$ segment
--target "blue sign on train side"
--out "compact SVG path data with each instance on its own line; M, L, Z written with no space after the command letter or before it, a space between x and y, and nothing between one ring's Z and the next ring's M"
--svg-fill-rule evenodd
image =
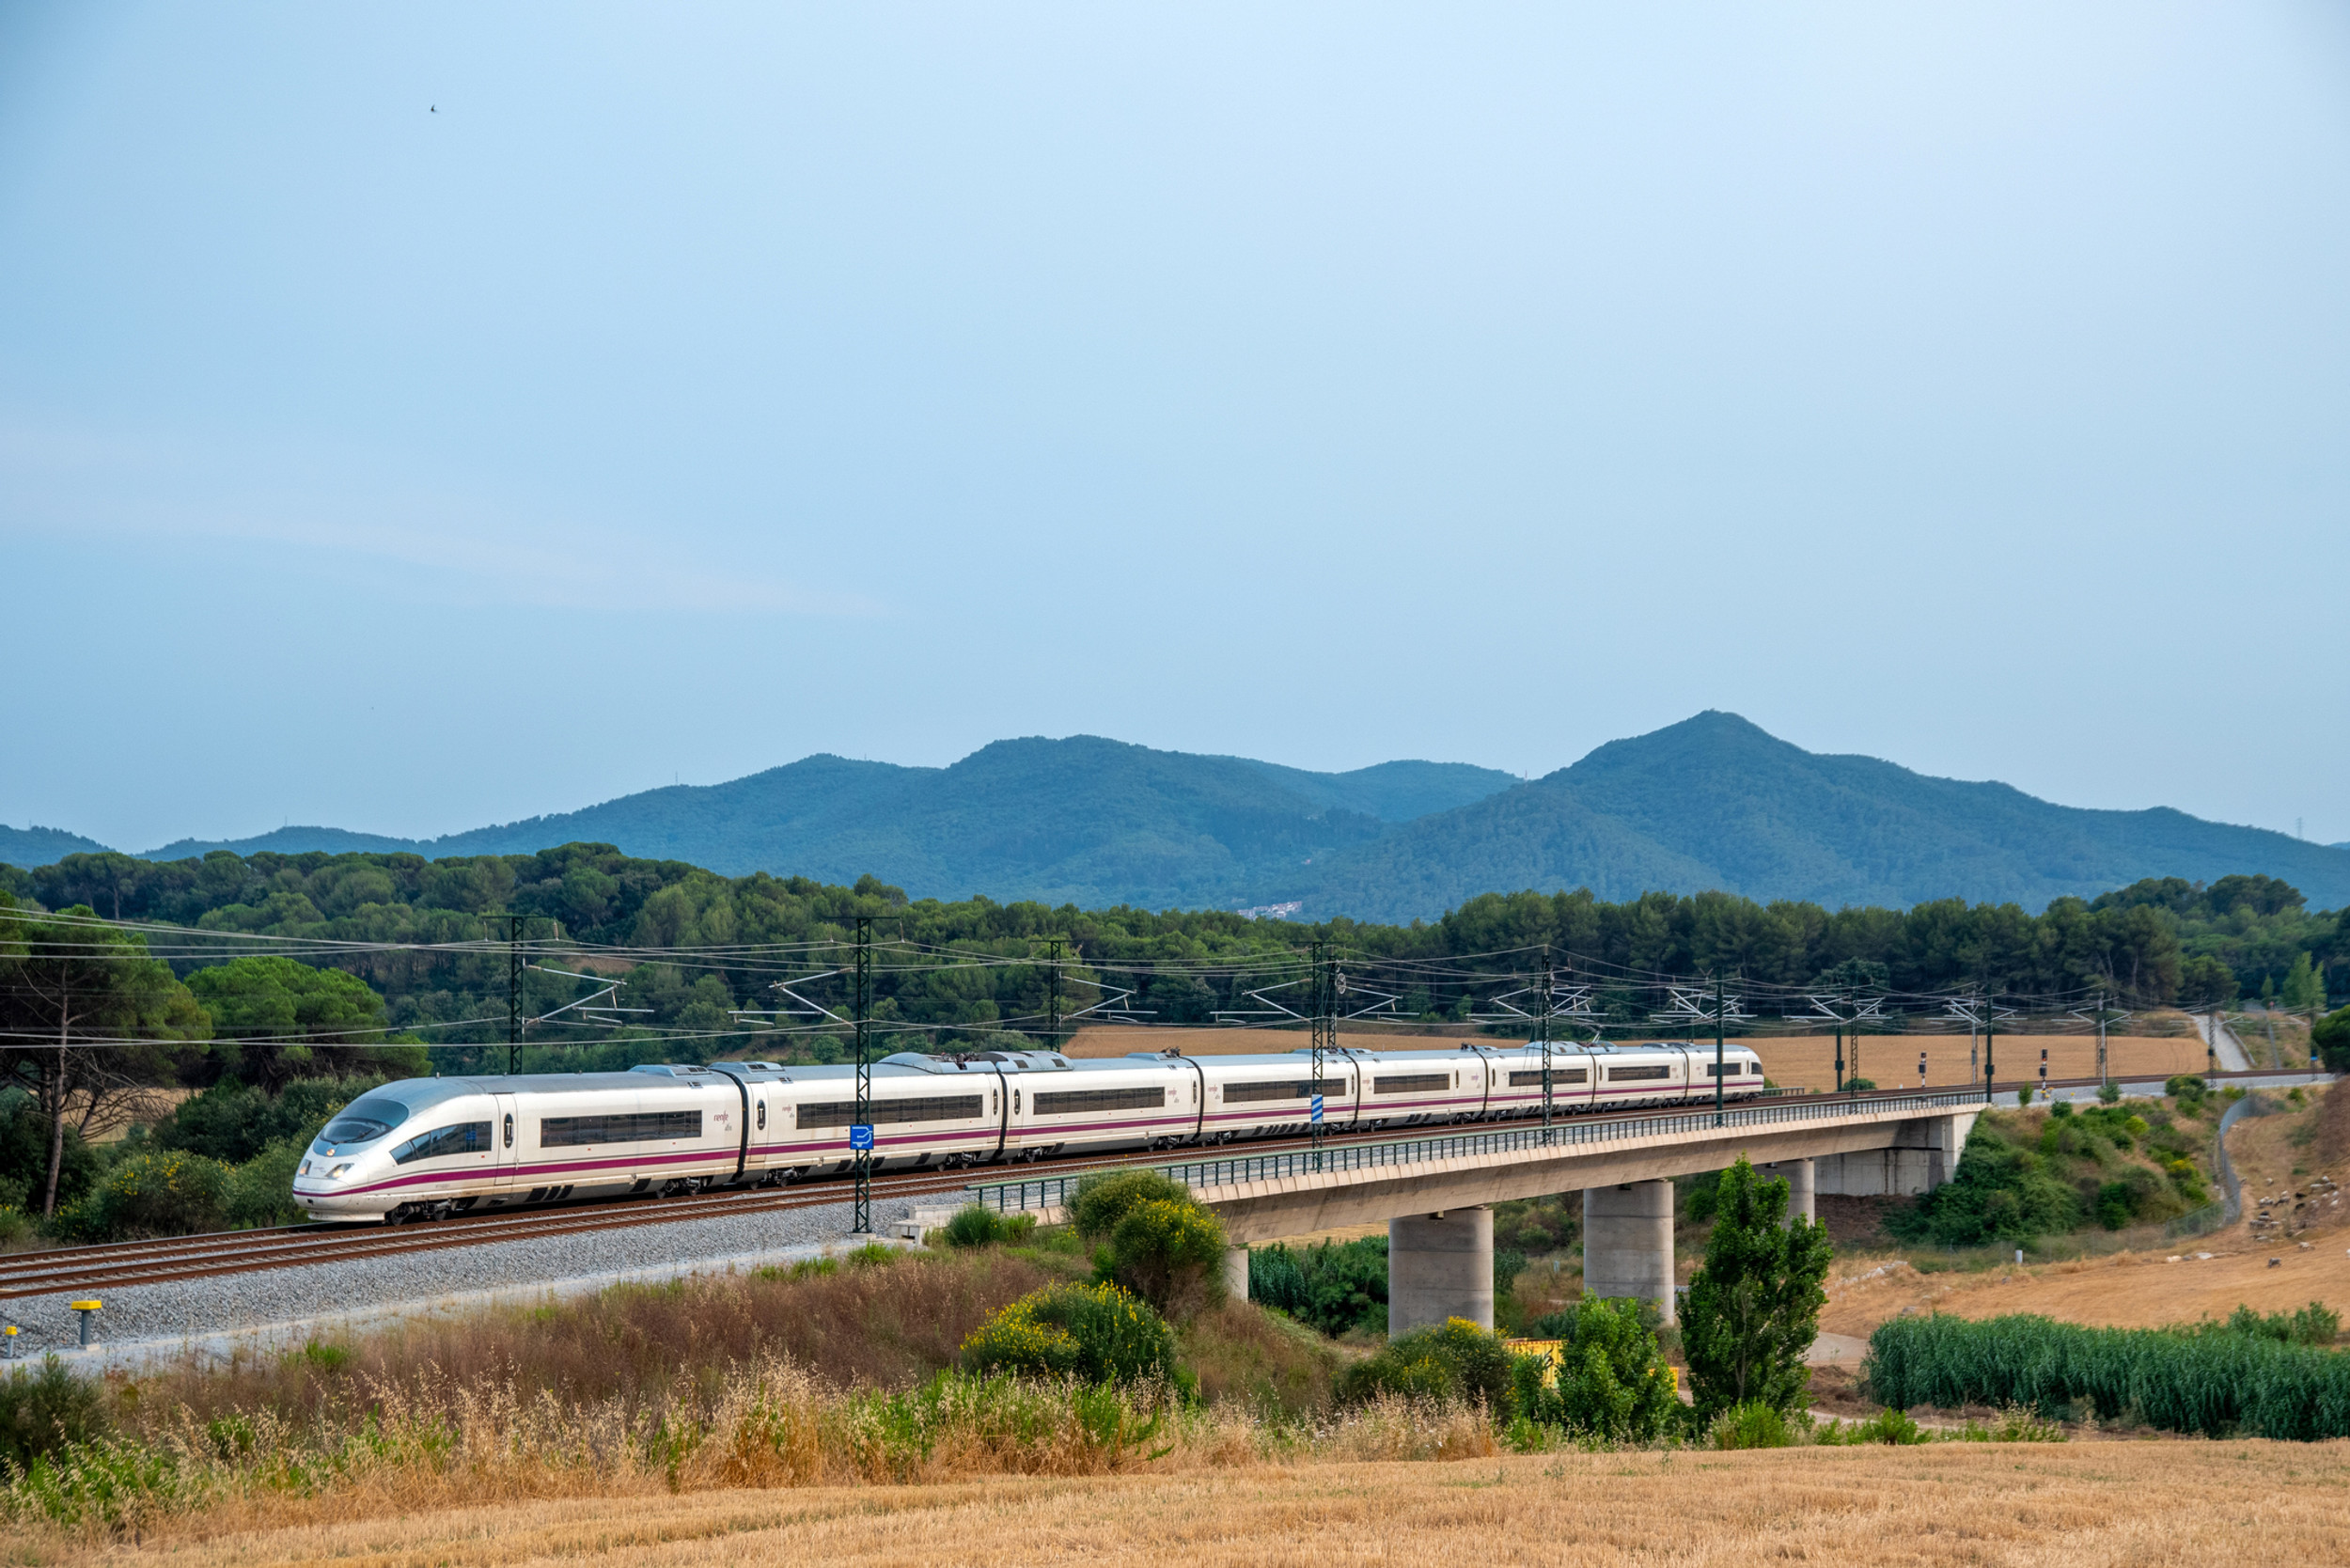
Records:
M1310 1098L1310 1120L1314 1122L1322 1122L1324 1118L1324 1102L1323 1094L1317 1093Z
M874 1146L874 1128L870 1124L854 1124L849 1129L849 1144L853 1152L870 1152Z

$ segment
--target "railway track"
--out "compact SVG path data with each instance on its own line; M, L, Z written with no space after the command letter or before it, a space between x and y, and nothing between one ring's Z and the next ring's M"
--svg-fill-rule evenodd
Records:
M487 1215L463 1215L411 1226L327 1229L311 1224L43 1250L0 1258L0 1301L69 1293L86 1293L335 1262L427 1252L528 1238L571 1235L750 1215L779 1213L842 1202L851 1191L846 1177L806 1185L716 1192L687 1199L623 1200ZM873 1197L887 1201L955 1194L988 1176L989 1167L963 1170L905 1172L874 1179ZM1150 1151L1107 1158L1073 1156L1034 1166L1005 1167L1004 1174L1081 1167L1091 1168L1158 1166L1180 1154ZM1331 1133L1325 1143L1391 1138L1408 1128ZM1245 1146L1248 1152L1273 1152L1308 1144L1304 1137L1253 1140ZM2050 1080L2050 1090L2092 1086L2095 1079ZM1858 1095L1863 1101L1907 1092L1888 1089ZM1628 1110L1595 1119L1615 1120L1654 1113Z

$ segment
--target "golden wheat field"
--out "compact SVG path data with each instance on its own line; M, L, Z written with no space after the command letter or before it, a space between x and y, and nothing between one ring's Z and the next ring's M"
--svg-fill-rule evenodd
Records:
M53 1548L31 1555L45 1562L149 1562L212 1568L335 1562L347 1568L531 1563L710 1565L746 1563L984 1564L1149 1561L1191 1565L1413 1563L1669 1564L1709 1568L1773 1561L1918 1565L2271 1565L2350 1563L2350 1445L2151 1442L2018 1450L2004 1446L1531 1456L1434 1463L1312 1464L1120 1477L984 1479L940 1484L573 1498L302 1523L197 1541Z

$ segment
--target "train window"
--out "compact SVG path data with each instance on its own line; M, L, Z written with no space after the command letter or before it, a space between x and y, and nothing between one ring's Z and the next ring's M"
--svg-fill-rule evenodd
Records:
M1019 1112L1021 1108L1021 1090L1015 1088L1012 1094L1012 1108L1015 1113Z
M1163 1087L1150 1087L1063 1091L1039 1091L1035 1112L1042 1115L1165 1107L1167 1092Z
M997 1114L999 1107L998 1091L991 1089L988 1099L988 1109L990 1115Z
M1670 1077L1671 1070L1668 1065L1659 1064L1651 1066L1611 1066L1606 1069L1606 1077L1609 1082L1663 1080Z
M763 1099L756 1103L756 1124L758 1129L763 1131L767 1123L767 1109Z
M512 1148L514 1140L514 1117L510 1112L503 1116L503 1145L507 1148Z
M673 1138L698 1138L702 1131L702 1111L689 1111L610 1114L542 1118L540 1142L542 1148L615 1143L649 1142Z
M977 1118L981 1114L979 1094L953 1096L934 1096L875 1100L870 1106L870 1124L879 1125ZM801 1128L851 1126L854 1121L854 1101L811 1103L803 1106L799 1122Z
M365 1142L379 1137L403 1122L410 1113L404 1105L386 1097L370 1095L363 1098L350 1105L325 1128L321 1139L321 1143L343 1144Z
M1224 1099L1227 1104L1265 1102L1278 1100L1305 1100L1319 1092L1328 1097L1343 1092L1340 1080L1288 1080L1230 1085L1225 1087Z
M1738 1058L1730 1058L1727 1062L1718 1066L1714 1063L1704 1063L1704 1075L1708 1077L1721 1076L1733 1077L1747 1075L1754 1071L1751 1063Z
M1450 1086L1446 1073L1375 1076L1371 1090L1374 1094L1389 1094L1444 1090Z
M1555 1067L1550 1071L1553 1087L1573 1084L1582 1084L1588 1081L1588 1068L1580 1066L1568 1068ZM1510 1075L1510 1084L1512 1088L1540 1087L1543 1081L1543 1072L1539 1068L1530 1070L1513 1070Z
M485 1121L447 1126L416 1136L398 1146L391 1152L396 1164L404 1165L417 1160L487 1152L490 1147L491 1125Z

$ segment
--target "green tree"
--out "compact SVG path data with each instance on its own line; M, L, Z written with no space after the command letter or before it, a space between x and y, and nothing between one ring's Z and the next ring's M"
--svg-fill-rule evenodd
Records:
M422 1046L387 1039L385 1002L363 979L337 969L314 967L278 955L243 957L192 973L186 984L211 1015L215 1044L212 1055L221 1074L274 1093L294 1078L384 1072L390 1075L419 1075L429 1067Z
M2350 1005L2328 1014L2317 1023L2312 1032L2312 1042L2327 1070L2335 1072L2350 1072Z
M1540 1326L1555 1331L1561 1343L1556 1360L1531 1356L1517 1358L1514 1372L1519 1413L1534 1422L1611 1441L1641 1443L1654 1439L1677 1407L1670 1372L1653 1333L1642 1323L1639 1302L1585 1297L1569 1310L1548 1315Z
M2296 953L2283 982L2280 995L2280 1003L2285 1009L2298 1012L2306 1012L2323 1006L2325 998L2324 985L2306 949Z
M1806 1354L1816 1337L1819 1311L1826 1302L1823 1283L1833 1254L1824 1225L1787 1214L1789 1187L1785 1180L1761 1177L1743 1156L1724 1173L1716 1190L1716 1219L1703 1264L1691 1280L1682 1325L1698 1422L1708 1422L1718 1411L1742 1403L1764 1403L1785 1411L1799 1407L1807 1388Z
M69 1122L87 1137L160 1108L154 1090L174 1078L181 1063L168 1043L209 1037L211 1021L202 1007L164 964L149 956L143 936L104 924L84 904L45 916L19 911L11 903L0 912L0 1071L34 1092L49 1129L41 1202L44 1216L55 1213Z

